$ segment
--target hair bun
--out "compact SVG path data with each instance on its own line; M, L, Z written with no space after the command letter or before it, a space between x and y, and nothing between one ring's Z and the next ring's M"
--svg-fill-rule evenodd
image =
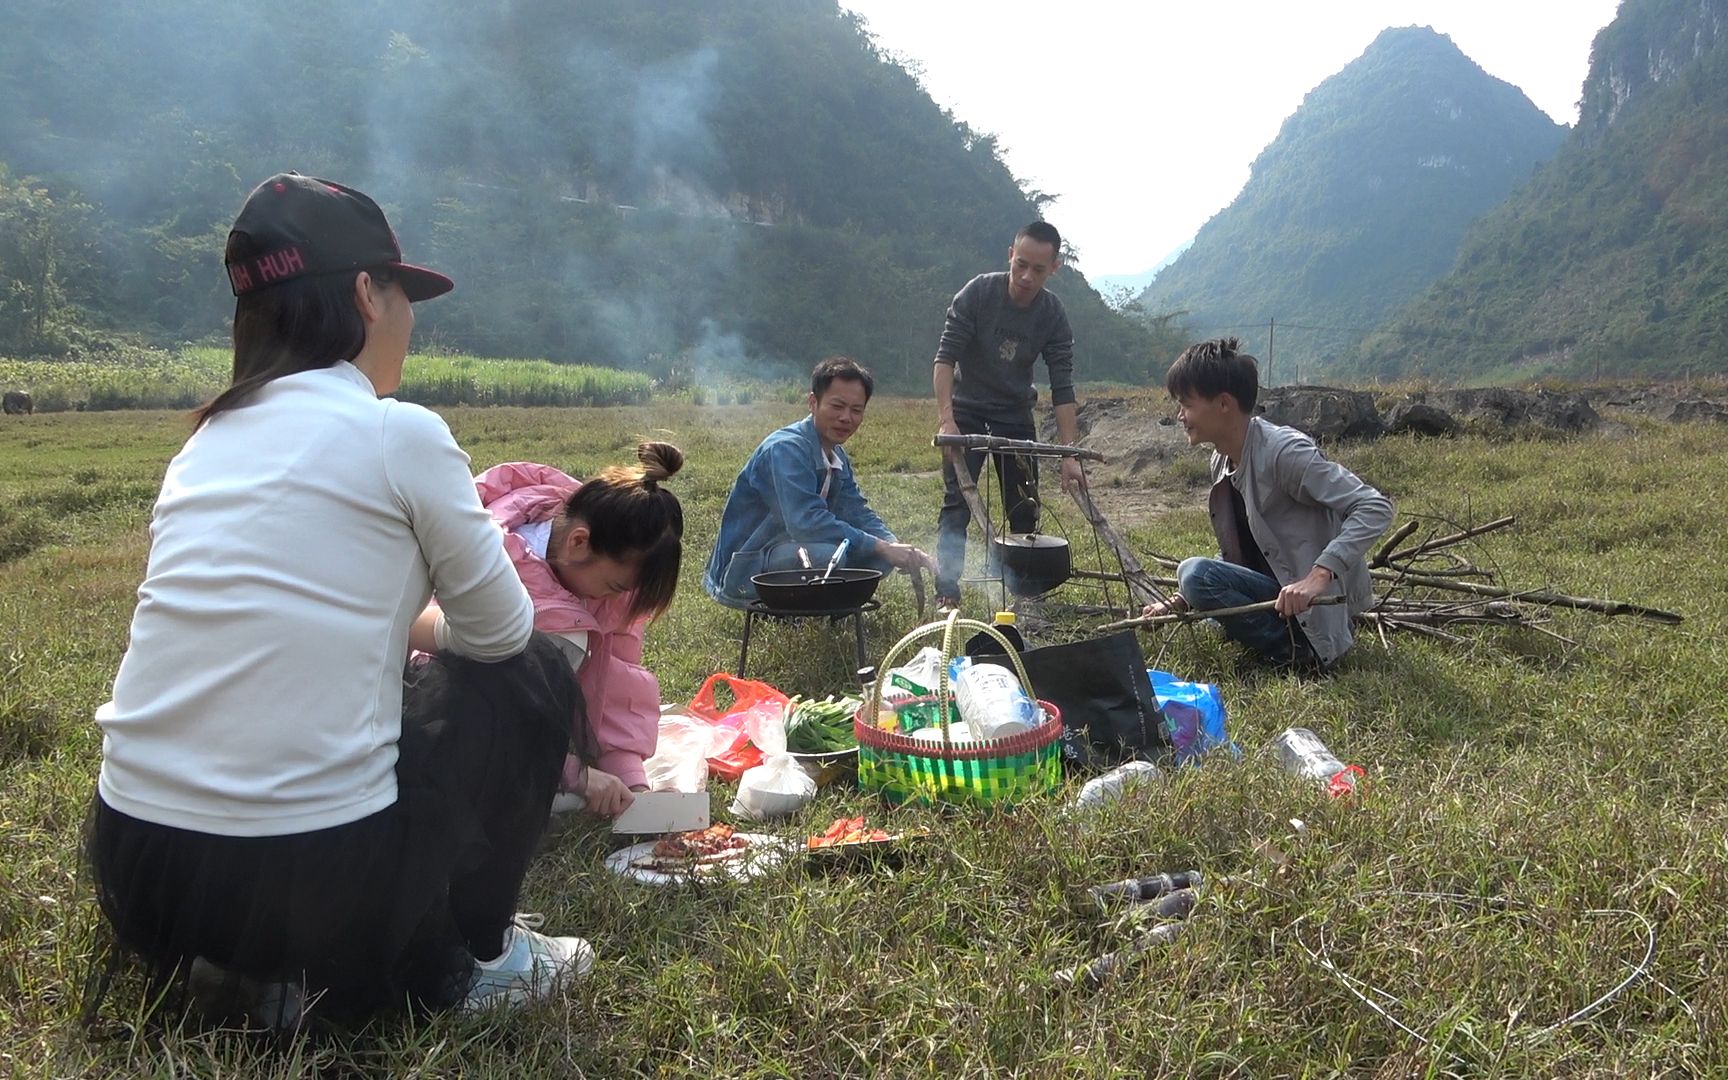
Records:
M684 464L684 454L674 445L666 442L646 441L638 445L637 456L643 467L643 481L646 486L653 487L677 474Z

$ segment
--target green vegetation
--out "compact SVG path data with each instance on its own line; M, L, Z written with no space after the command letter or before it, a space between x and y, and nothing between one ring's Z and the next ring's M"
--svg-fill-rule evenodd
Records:
M193 347L174 352L134 348L103 354L101 359L65 360L23 360L0 357L0 387L29 389L39 412L123 409L191 409L210 399L227 384L231 357L225 348ZM646 374L593 366L556 364L541 360L513 360L454 355L413 355L408 359L401 389L393 396L425 405L609 406L646 403L652 395L652 382Z
M351 182L381 199L412 258L452 273L459 289L420 312L421 330L441 347L490 355L545 356L636 371L683 363L714 379L798 374L829 353L856 355L894 388L924 390L947 303L972 274L1003 267L1013 231L1038 216L1048 197L1026 192L1003 164L995 140L946 114L835 0L763 0L745 5L676 0L645 6L586 0L495 5L423 0L384 5L313 2L272 9L218 0L145 0L116 9L96 0L15 0L0 41L0 154L17 182L0 173L0 350L61 353L113 327L173 343L219 332L233 304L217 261L231 218L251 186L286 166ZM1139 380L1163 348L1131 320L1111 311L1076 271L1058 278L1088 377Z
M1174 635L1160 666L1222 685L1242 762L1215 760L1107 808L1090 825L1061 820L1054 799L1007 814L906 812L905 824L930 826L938 841L904 867L811 875L792 867L745 886L662 893L619 881L599 867L609 837L586 821L560 822L530 876L524 901L556 930L590 935L603 960L564 1000L513 1017L453 1018L273 1051L234 1034L129 1030L138 988L123 982L93 1033L77 1026L78 982L89 966L96 919L77 868L76 838L101 751L91 715L111 687L147 550L146 521L162 468L186 432L178 413L0 417L0 901L0 1059L8 1076L808 1076L1479 1075L1483 1077L1709 1075L1728 1073L1728 943L1720 928L1728 897L1728 718L1720 688L1728 657L1728 570L1719 558L1722 517L1707 495L1728 483L1728 451L1712 430L1633 423L1630 435L1573 442L1385 439L1338 455L1393 496L1403 512L1520 521L1483 554L1512 582L1640 601L1687 614L1678 631L1562 613L1548 626L1581 642L1575 650L1536 633L1487 630L1474 650L1414 639L1365 640L1332 678L1298 681L1251 668L1208 631ZM628 458L641 435L663 432L690 455L674 485L687 506L689 553L675 606L648 634L648 660L670 701L686 700L710 671L734 664L740 617L708 602L697 581L732 474L765 431L798 415L797 403L718 408L673 404L598 410L456 409L445 414L476 465L534 457L582 474ZM1192 866L1212 881L1185 935L1096 996L1053 990L1050 976L1115 945L1064 903L1064 887ZM930 543L939 493L929 401L877 399L851 448L882 515L913 542ZM814 698L852 689L847 627L766 627L751 647L752 674ZM1334 803L1280 771L1263 748L1286 725L1305 724L1371 776L1361 804ZM1210 545L1202 500L1174 482L1181 511L1147 520L1116 511L1137 492L1105 488L1103 506L1141 552L1200 553ZM1580 1025L1534 1035L1616 985L1644 955L1643 925L1598 909L1634 910L1659 928L1651 975ZM1383 1005L1438 1045L1426 1048L1375 1015L1305 951L1322 949L1340 970L1397 997ZM891 579L867 628L879 651L914 621L909 588ZM888 814L856 793L830 789L784 832L814 834L840 813ZM1477 908L1437 903L1398 890L1506 897L1505 905Z
M1546 376L1671 377L1724 369L1722 342L1728 318L1728 55L1720 28L1728 14L1722 1L1626 0L1615 22L1597 35L1578 128L1532 182L1470 229L1453 270L1367 341L1346 370L1355 375L1414 373L1446 379L1535 378Z
M1191 246L1140 295L1140 306L1151 313L1181 313L1198 337L1237 332L1261 360L1274 359L1273 381L1293 382L1298 369L1307 378L1359 344L1363 335L1449 270L1468 224L1500 201L1558 147L1564 133L1516 88L1486 74L1447 38L1425 27L1385 30L1362 55L1312 91L1254 163L1251 178L1235 201L1204 226Z

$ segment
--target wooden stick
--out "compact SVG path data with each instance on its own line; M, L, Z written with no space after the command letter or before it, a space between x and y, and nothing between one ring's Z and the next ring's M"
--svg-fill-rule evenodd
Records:
M1192 610L1114 622L1096 628L1096 632L1107 632L1121 629L1184 623L1209 618L1221 618L1240 615L1275 611L1277 600L1269 600L1250 604L1203 611ZM1338 604L1346 602L1346 597L1335 593L1314 598L1311 602L1311 606Z
M1458 635L1452 634L1436 628L1413 623L1407 623L1397 620L1388 620L1393 629L1407 630L1418 635L1437 638L1453 644L1469 644L1470 640Z
M1391 535L1372 556L1369 562L1369 567L1377 567L1384 566L1393 550L1419 528L1418 520L1413 519L1408 521Z
M1401 581L1409 585L1444 589L1478 596L1511 599L1542 605L1592 611L1611 616L1630 615L1669 625L1680 625L1685 617L1675 613L1625 602L1572 596L1544 591L1519 591L1475 583L1459 581L1412 571L1395 572L1382 569L1370 570L1372 577L1381 580Z
M1488 532L1511 526L1516 520L1515 516L1507 516L1481 525L1465 529L1449 535L1431 540L1410 549L1386 557L1388 558L1410 559Z
M1070 495L1096 533L1116 556L1122 568L1122 577L1128 587L1133 603L1143 605L1168 599L1155 580L1144 569L1132 550L1106 519L1086 488L1076 487Z
M1037 457L1073 457L1082 460L1104 462L1107 458L1100 452L1064 444L1052 444L1029 440L1010 439L997 436L958 434L951 435L937 434L932 443L938 447L1012 454Z
M980 498L975 482L966 465L963 450L954 446L946 446L943 452L954 471L958 488L982 534L986 551L991 553L994 533L987 513ZM938 435L938 439L950 437Z

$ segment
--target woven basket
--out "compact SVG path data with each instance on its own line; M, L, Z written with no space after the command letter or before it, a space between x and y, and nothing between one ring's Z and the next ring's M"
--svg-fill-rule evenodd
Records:
M906 802L938 802L1007 807L1027 798L1055 790L1061 783L1060 740L1064 729L1058 709L1048 702L1038 701L1047 719L1040 727L1005 738L955 743L948 741L951 691L947 671L955 642L955 631L962 628L987 632L1003 646L1027 694L1032 689L1015 648L990 624L959 618L957 611L944 620L917 627L893 646L878 669L884 676L912 644L936 632L942 633L942 669L935 697L899 704L896 709L937 701L943 742L928 742L879 728L874 721L881 711L880 678L854 720L859 747L858 782L860 790L879 792L891 805Z

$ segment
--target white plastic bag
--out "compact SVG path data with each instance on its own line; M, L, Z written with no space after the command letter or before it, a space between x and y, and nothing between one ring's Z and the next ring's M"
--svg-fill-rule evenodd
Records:
M883 698L889 699L889 690L893 685L893 677L898 676L929 694L936 694L943 665L941 649L925 645L908 662L887 672L884 678Z
M650 791L700 792L706 790L708 770L706 759L713 751L715 727L707 722L675 710L663 710L659 723L655 754L643 762ZM726 732L727 745L731 745L731 732Z
M739 781L738 793L730 808L733 814L753 820L761 820L789 816L814 798L817 788L816 782L786 750L785 706L764 703L751 709L744 722L745 732L764 755L762 763L745 771Z

